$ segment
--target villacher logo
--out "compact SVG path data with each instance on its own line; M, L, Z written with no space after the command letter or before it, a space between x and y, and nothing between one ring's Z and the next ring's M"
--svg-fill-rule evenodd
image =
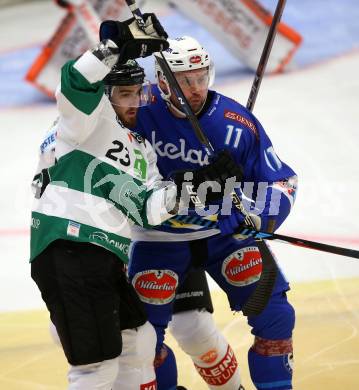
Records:
M146 270L138 273L133 277L132 283L142 301L148 303L156 305L160 305L169 303L174 299L177 286L178 286L178 277L176 273L170 270Z
M262 270L262 260L261 255L257 247L246 247L241 249L240 249L233 253L225 259L222 265L222 274L229 284L236 286L244 286L252 284L259 280Z

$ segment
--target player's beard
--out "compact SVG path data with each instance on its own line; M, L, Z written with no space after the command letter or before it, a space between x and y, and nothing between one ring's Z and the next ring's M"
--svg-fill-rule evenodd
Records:
M137 108L130 108L122 115L122 119L121 121L125 127L130 128L132 128L136 126L137 120Z
M200 112L204 104L205 103L206 97L199 96L199 97L196 96L189 98L188 102L193 112L196 113Z

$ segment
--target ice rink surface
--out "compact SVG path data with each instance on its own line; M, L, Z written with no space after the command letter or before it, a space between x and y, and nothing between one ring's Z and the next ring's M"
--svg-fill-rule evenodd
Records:
M303 34L304 42L296 57L291 70L284 74L266 77L263 81L254 111L273 141L277 154L298 172L300 183L297 200L291 215L278 232L347 247L359 249L359 128L359 30L357 21L359 17L359 3L355 1L317 1L313 11L318 17L307 16L306 9L311 2L289 0L283 19ZM29 253L29 237L28 230L32 196L30 184L37 162L37 149L45 132L56 116L56 106L29 85L22 82L22 77L39 51L40 44L48 39L64 14L49 1L29 3L0 10L0 123L1 139L0 154L1 184L0 255L1 261L0 284L0 311L45 307L29 274L30 268L27 260ZM290 281L302 281L359 276L359 260L332 255L279 243L271 243L280 264ZM173 34L183 33L195 35L208 45L218 59L218 80L215 88L244 104L248 96L253 76L201 29L191 25L172 10L161 9L164 24L174 26ZM272 10L274 1L264 1Z

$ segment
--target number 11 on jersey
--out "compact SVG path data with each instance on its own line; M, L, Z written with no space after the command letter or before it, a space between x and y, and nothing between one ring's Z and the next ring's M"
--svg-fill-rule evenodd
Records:
M236 128L232 125L227 125L226 128L227 128L227 132L225 140L225 145L231 146L237 149L240 141L240 138L242 133L242 129L237 127Z

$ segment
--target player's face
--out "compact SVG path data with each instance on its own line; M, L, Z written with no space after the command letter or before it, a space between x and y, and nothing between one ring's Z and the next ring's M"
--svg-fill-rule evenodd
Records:
M204 69L199 69L181 72L175 72L174 74L193 112L196 113L200 111L204 104L207 97L208 92L209 80L209 73L208 68L202 68ZM172 90L171 93L171 101L177 108L181 108L180 104L177 100Z
M130 128L136 126L136 119L138 108L140 105L141 99L142 85L133 85L131 86L118 86L114 87L111 97L111 102L116 113L121 121L125 126Z

